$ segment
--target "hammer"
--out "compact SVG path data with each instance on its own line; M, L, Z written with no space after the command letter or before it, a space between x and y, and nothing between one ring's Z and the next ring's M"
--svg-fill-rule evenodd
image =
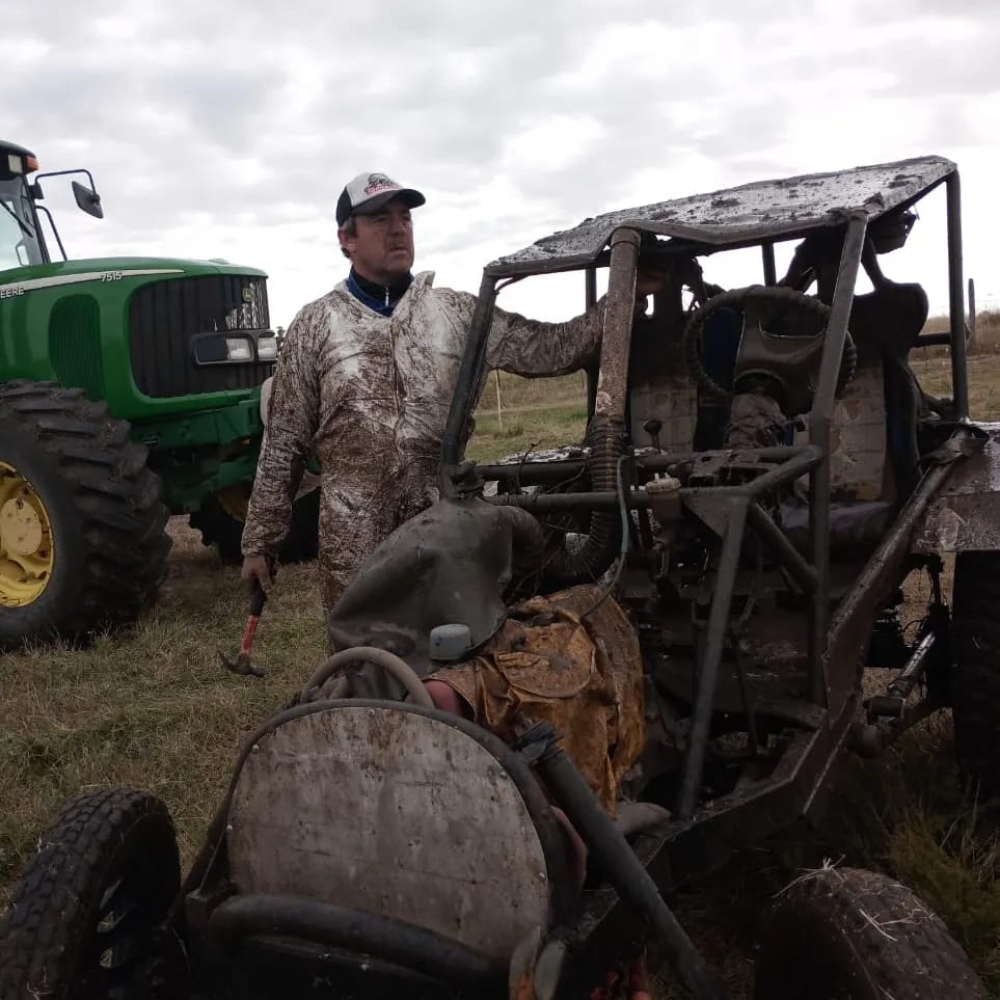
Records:
M264 677L265 673L262 669L251 665L250 654L253 643L257 625L267 598L258 579L251 599L250 610L245 626L238 654L235 659L231 659L219 650L218 654L224 667L235 674Z

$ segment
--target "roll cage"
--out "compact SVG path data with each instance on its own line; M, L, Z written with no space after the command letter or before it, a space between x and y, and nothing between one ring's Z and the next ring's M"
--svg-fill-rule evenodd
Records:
M442 453L442 491L453 496L471 482L499 478L507 469L463 462L463 434L476 406L485 375L487 336L497 295L504 286L529 276L576 270L585 271L587 306L595 304L598 270L609 270L600 369L590 372L589 425L610 420L609 440L625 432L630 342L637 268L648 263L688 261L724 250L760 246L764 287L778 285L774 245L789 240L825 242L836 247L836 266L827 279L829 313L805 442L792 446L716 451L697 455L713 472L678 491L682 507L718 535L719 547L714 589L694 688L691 733L676 816L683 821L695 815L741 551L749 533L766 546L806 597L808 629L808 681L805 701L783 711L810 729L823 729L821 721L831 712L845 732L856 680L854 664L866 645L876 610L908 557L910 535L949 473L948 461L924 461L917 481L901 501L892 524L846 594L835 601L831 593L831 421L858 277L864 262L874 264L877 252L900 245L912 224L911 208L941 184L946 188L950 322L947 334L921 334L912 346L949 345L954 398L934 428L934 444L955 455L975 430L969 426L959 173L952 161L930 157L761 183L600 215L495 261L485 268L470 336L452 403ZM636 475L626 490L612 476L592 477L590 491L547 493L506 492L490 499L537 512L572 512L613 519L619 506L633 512L655 510L658 502L652 478L693 459L691 454L643 454L634 441L627 457ZM808 476L808 557L793 547L764 502L776 489L786 488ZM575 460L582 472L598 463L596 445L589 458ZM808 285L814 276L807 266L796 276ZM531 481L531 470L522 464L522 483ZM540 465L534 482L547 475Z

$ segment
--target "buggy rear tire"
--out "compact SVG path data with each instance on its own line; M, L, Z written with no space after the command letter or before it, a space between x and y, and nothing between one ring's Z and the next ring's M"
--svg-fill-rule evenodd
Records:
M952 621L952 654L951 697L956 755L963 770L977 784L980 797L990 799L1000 794L1000 635L1000 552L958 552L955 562Z
M158 799L143 792L113 789L88 794L69 806L41 840L39 849L13 890L10 907L0 922L0 1000L55 996L62 1000L131 1000L146 996L146 972L153 963L156 932L180 889L180 869L174 828L165 805Z
M791 886L781 898L762 937L756 964L753 1000L915 1000L943 1000L961 996L965 1000L986 1000L990 996L964 951L950 935L941 920L909 889L888 877L861 869L825 868Z
M130 424L110 417L105 403L88 401L81 390L49 382L13 381L0 384L0 649L59 638L77 643L107 629L133 623L154 597L166 575L166 561L172 542L166 531L169 512L161 500L161 480L147 467L147 448L132 440Z
M207 546L215 546L224 565L239 565L243 562L242 541L244 521L230 514L213 495L205 500L200 510L191 514L189 520L190 527L200 532L203 544ZM320 489L317 488L294 501L290 530L278 553L278 562L286 564L312 561L318 557L318 528Z

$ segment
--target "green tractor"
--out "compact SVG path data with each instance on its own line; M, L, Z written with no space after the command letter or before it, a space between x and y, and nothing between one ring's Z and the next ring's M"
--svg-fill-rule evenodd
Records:
M260 388L272 373L279 345L269 321L265 273L224 263L141 257L68 260L51 215L42 202L41 178L79 174L89 183L71 182L78 207L96 218L104 217L100 198L87 169L39 175L36 156L20 146L0 141L0 649L59 636L74 641L131 622L154 597L165 576L169 548L168 517L183 514L228 564L239 560L242 525L264 430ZM281 557L286 561L316 557L318 492L301 494ZM47 218L63 259L53 262L40 225Z

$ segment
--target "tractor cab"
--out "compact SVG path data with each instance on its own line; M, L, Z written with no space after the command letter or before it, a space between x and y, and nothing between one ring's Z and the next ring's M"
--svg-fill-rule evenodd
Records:
M28 150L10 143L0 142L0 271L23 266L46 263L48 259L47 249L40 231L36 210L27 181L28 174L38 169L37 159Z
M85 175L91 183L89 187L73 180L72 187L77 204L81 210L97 218L103 217L100 199L88 170L78 169L36 175L32 182L28 178L39 170L39 164L35 155L27 149L16 144L0 140L0 272L14 268L51 263L51 258L40 225L40 213L48 216L52 231L64 259L67 257L53 219L46 208L37 204L44 198L40 182L40 178L80 174Z

